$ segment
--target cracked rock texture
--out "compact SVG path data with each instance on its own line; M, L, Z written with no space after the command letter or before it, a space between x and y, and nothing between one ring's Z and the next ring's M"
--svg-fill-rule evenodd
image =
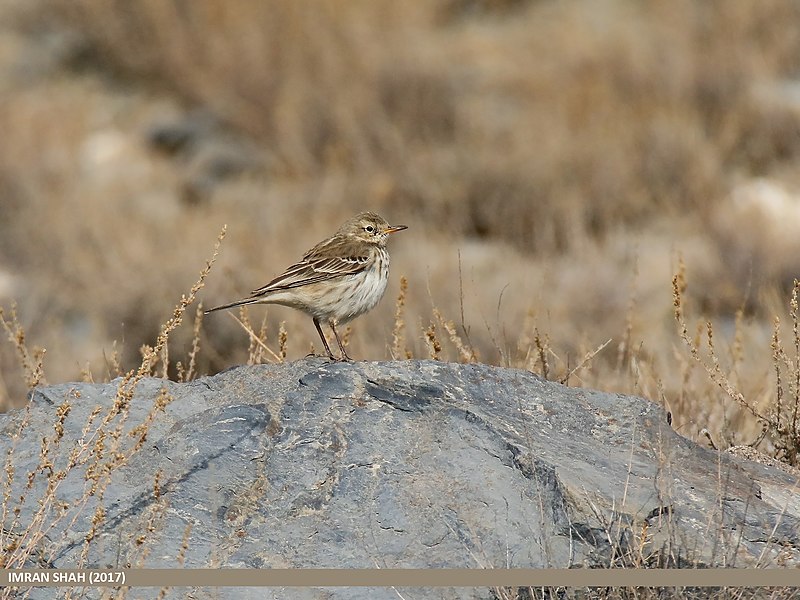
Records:
M421 361L336 363L311 358L288 364L241 367L185 384L156 379L141 380L123 423L118 414L105 429L122 428L120 452L129 458L113 471L105 492L76 507L74 501L85 496L88 461L72 468L59 483L54 497L70 506L32 555L29 566L43 562L57 568L76 568L83 551L87 567L175 568L185 539L185 567L447 568L629 566L639 558L652 566L795 566L799 563L800 499L794 478L786 472L697 446L672 430L662 409L645 399L560 386L523 371L486 366ZM35 389L28 410L1 416L3 455L23 419L29 419L19 440L14 441L12 506L20 508L17 531L26 528L46 491L48 468L38 472L29 491L22 488L39 463L43 437L53 439L57 407L69 403L63 438L48 449L54 472L64 468L95 406L103 407L86 437L88 446L97 442L91 433L113 404L120 381L103 384L64 384ZM290 590L292 598L397 598L392 589L334 588ZM137 437L126 434L146 419L162 389L172 398L163 412L156 412L140 450L132 452ZM413 598L492 598L490 589L413 590ZM286 598L288 590L245 588L215 591L216 597ZM90 544L84 543L99 503L106 511ZM204 597L202 590L173 589L167 597ZM38 589L31 597L54 597L54 589Z

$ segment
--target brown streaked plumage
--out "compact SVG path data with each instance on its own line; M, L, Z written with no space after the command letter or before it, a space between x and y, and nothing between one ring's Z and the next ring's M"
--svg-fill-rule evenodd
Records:
M300 260L264 286L253 291L250 297L209 309L205 313L251 304L280 304L300 310L311 316L329 358L335 360L319 323L327 322L334 334L344 360L350 360L336 330L336 325L345 323L369 311L378 303L386 289L390 260L386 245L389 234L406 229L406 225L390 226L387 221L375 213L363 212L345 222L334 235L313 247Z

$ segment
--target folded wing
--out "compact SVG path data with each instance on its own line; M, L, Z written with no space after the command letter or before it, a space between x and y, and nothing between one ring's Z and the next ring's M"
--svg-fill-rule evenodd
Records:
M331 280L340 277L357 274L368 267L370 260L369 256L358 255L346 256L333 256L310 252L299 262L290 266L281 274L264 286L253 291L251 296L259 296L276 291L289 289L320 282Z

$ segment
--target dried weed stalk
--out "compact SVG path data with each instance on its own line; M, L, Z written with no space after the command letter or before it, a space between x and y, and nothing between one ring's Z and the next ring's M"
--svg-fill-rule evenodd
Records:
M425 342L428 349L428 355L430 359L436 360L440 360L440 356L442 351L442 345L436 334L436 328L435 323L431 322L429 326L424 329Z
M127 463L143 447L149 427L172 398L163 388L142 423L126 428L130 405L137 386L144 377L151 375L158 360L162 360L166 370L168 357L165 352L170 334L181 324L186 308L194 302L218 254L225 232L224 227L215 244L212 258L207 263L187 296L182 297L171 317L162 327L154 346L146 348L139 368L126 373L120 382L112 405L107 410L98 405L91 413L77 440L70 440L69 452L56 453L65 439L65 425L75 402L80 400L80 393L70 390L56 410L52 434L42 439L37 465L20 479L14 462L15 450L30 421L30 402L12 439L4 467L1 548L4 568L22 568L34 561L40 564L45 561L52 542L47 534L59 525L67 530L73 529L79 516L92 509L91 528L86 534L77 567L85 564L91 542L105 524L107 518L103 498L114 472ZM28 382L36 385L44 380L41 371L41 360L27 352L22 331L13 312L11 322L2 319L4 328L14 337ZM71 501L62 500L57 493L62 482L78 467L84 467L84 494ZM44 490L32 495L35 483L44 477ZM8 597L8 587L0 591L0 598ZM110 368L118 368L118 361L113 358ZM189 374L194 370L191 357Z
M29 350L26 343L25 332L18 320L15 304L12 304L9 320L6 317L4 311L0 307L0 322L5 330L9 340L16 348L23 371L24 378L28 388L32 389L41 383L46 383L43 370L43 361L46 350L42 348L36 348Z
M703 368L711 381L760 424L762 432L751 445L757 445L766 436L771 440L776 457L792 465L797 465L800 458L800 349L800 311L797 306L800 293L800 281L794 281L789 304L789 313L792 324L792 335L791 350L787 350L781 338L781 319L775 316L771 341L771 356L775 381L773 393L768 396L769 402L764 410L747 397L735 386L738 368L743 362L742 317L741 310L737 312L732 353L732 366L729 374L724 372L715 345L714 329L710 321L698 326L697 333L693 338L689 334L684 312L684 298L687 287L684 264L681 260L678 272L673 278L673 305L680 336L692 359ZM704 356L700 349L702 338L708 348ZM684 381L688 380L688 372L684 372ZM722 430L733 429L729 425Z
M767 418L758 411L733 385L729 378L722 370L713 342L713 326L710 321L705 323L706 338L708 346L708 359L702 356L700 350L700 330L698 326L698 334L694 339L688 335L688 327L684 315L683 300L687 287L685 275L685 267L681 261L679 271L673 278L673 299L674 315L679 327L679 335L690 352L691 357L704 368L712 382L721 388L724 393L761 422L768 422Z
M260 333L256 333L250 324L246 309L243 306L238 317L234 313L230 312L231 317L237 322L248 335L249 340L248 353L248 364L260 364L263 360L263 355L262 351L268 353L275 362L283 362L282 357L266 345L266 328L263 326Z
M390 356L396 360L401 357L411 358L411 352L406 348L405 337L405 311L406 297L408 289L408 282L406 276L401 276L400 281L400 290L396 301L394 321L392 332L392 344L390 350Z
M470 345L468 339L466 344L456 330L456 327L453 321L446 320L442 315L438 308L434 307L433 310L434 317L439 324L447 333L450 340L456 349L460 361L465 363L476 362L477 358L475 350Z

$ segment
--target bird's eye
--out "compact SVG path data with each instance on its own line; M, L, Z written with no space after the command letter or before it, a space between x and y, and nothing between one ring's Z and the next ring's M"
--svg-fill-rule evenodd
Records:
M374 226L370 225L368 225L364 227L365 231L366 231L369 233L374 233L375 231L375 230Z

